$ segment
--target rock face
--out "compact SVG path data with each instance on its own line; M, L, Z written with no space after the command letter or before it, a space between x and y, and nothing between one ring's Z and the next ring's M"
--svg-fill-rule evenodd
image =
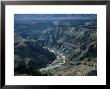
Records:
M51 63L55 60L56 56L55 57L54 53L51 52L46 49L43 48L34 42L30 41L27 41L23 42L23 41L15 45L15 53L14 51L15 55L15 72L18 68L19 69L20 66L24 66L22 67L26 70L30 70L32 71L37 70L41 68L48 66L46 65ZM19 71L21 71L20 69Z
M96 65L97 53L97 21L95 17L97 15L93 15L91 18L85 15L86 19L82 19L83 15L78 15L79 17L81 16L81 19L55 19L57 18L52 19L52 17L57 17L56 14L55 16L51 16L51 19L42 19L44 20L38 19L34 20L34 19L29 20L27 19L22 20L15 19L15 43L14 41L15 49L15 75L20 74L39 75L56 75L54 76L63 75L68 75L66 76L75 75L96 75L97 73Z

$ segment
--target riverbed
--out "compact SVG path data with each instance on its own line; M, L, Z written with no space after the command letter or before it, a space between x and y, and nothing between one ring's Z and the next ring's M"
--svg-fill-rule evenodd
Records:
M47 70L55 68L60 66L64 64L65 62L65 56L61 53L57 51L53 50L55 49L51 49L44 47L42 48L48 49L48 50L56 55L56 59L50 64L48 64L48 66L44 68L41 68L39 71Z

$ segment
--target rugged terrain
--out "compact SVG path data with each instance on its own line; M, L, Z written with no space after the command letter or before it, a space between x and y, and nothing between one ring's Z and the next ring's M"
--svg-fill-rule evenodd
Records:
M42 21L42 15L38 15L39 19L27 18L25 17L29 17L28 15L24 15L25 18L21 18L24 16L20 15L16 15L15 18L15 26L14 24L15 33L14 38L15 38L14 42L15 48L15 60L14 65L15 75L30 75L37 76L35 75L44 76L96 76L97 74L97 24L96 15L72 15L68 17L77 17L79 18L71 19L58 19L60 18L56 15L50 16L49 15L49 19L44 19ZM34 18L33 14L31 17L33 16Z

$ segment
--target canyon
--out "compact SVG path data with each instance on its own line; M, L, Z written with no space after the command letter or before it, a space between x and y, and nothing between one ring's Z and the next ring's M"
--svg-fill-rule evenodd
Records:
M96 15L94 14L92 15L42 15L34 15L30 16L31 18L32 16L31 20L28 15L23 16L21 15L17 15L15 16L14 31L14 67L15 75L20 75L41 76L96 76L97 74L97 22ZM33 18L35 17L37 17L38 18ZM70 19L68 18L71 17Z

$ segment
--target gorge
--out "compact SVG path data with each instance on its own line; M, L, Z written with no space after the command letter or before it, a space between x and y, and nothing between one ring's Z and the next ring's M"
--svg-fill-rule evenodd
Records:
M52 15L45 14L29 15L21 14L17 14L15 15L14 24L14 50L15 48L14 55L14 67L15 75L20 75L41 76L96 76L97 74L97 22L96 15L94 14L67 14L69 15L61 14L50 14Z

